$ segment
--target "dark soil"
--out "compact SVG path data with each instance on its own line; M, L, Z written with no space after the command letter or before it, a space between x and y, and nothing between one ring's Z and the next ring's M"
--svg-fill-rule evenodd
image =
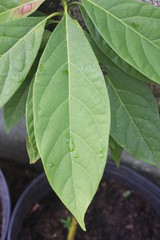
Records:
M76 240L148 240L160 240L160 216L158 216L149 203L139 194L132 191L126 192L129 190L114 180L109 181L103 181L100 185L99 189L91 205L88 210L85 221L86 223L87 232L83 232L79 227ZM68 210L62 205L57 197L53 194L46 198L43 202L38 202L33 206L25 220L19 240L51 240L55 239L60 240L65 240L67 235L67 231L59 220L66 219L69 214Z
M2 213L3 215L2 209L2 205L0 200L0 238L2 235L2 222L3 216Z

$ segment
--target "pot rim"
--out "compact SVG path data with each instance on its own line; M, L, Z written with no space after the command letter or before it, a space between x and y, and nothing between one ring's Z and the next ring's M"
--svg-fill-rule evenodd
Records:
M121 163L118 169L113 161L112 162L109 156L108 159L105 169L103 179L107 179L111 177L118 179L126 186L131 188L139 192L143 193L143 194L150 202L155 210L159 210L157 212L160 216L160 189L148 179L142 176L138 173L122 164ZM18 235L20 231L22 223L24 218L21 213L26 214L30 208L34 203L34 202L39 201L45 197L50 191L54 191L51 188L45 175L45 173L41 173L37 178L32 181L24 191L18 201L15 207L12 215L8 232L8 240L17 240ZM19 227L19 231L13 228L17 226ZM28 200L26 202L25 200L26 196ZM21 217L21 219L20 220L17 218ZM31 199L28 198L31 197ZM35 193L33 192L36 191Z
M2 233L1 240L5 240L7 235L8 228L10 219L11 208L11 204L9 192L7 183L6 182L5 178L1 170L0 171L0 197L2 206L3 214L2 229Z

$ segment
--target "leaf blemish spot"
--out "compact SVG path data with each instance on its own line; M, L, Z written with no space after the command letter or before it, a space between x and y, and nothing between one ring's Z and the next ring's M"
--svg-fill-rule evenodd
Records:
M22 15L23 15L31 11L32 9L32 4L28 4L24 6L23 7L21 11Z

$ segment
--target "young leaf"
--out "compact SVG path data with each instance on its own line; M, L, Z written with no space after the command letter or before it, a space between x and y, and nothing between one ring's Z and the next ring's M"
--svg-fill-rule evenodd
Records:
M17 20L0 25L0 47L1 45L0 52L0 108L10 99L20 86L24 80L32 65L32 64L35 59L40 46L45 24L45 18L25 18L21 20L22 21Z
M156 103L152 95L147 86L143 83L136 80L132 78L115 68L108 68L108 74L106 78L106 82L108 87L109 95L110 99L112 99L111 104L111 131L110 133L117 143L127 150L130 154L134 156L138 159L147 162L156 166L160 168L160 123L158 111Z
M92 38L100 50L102 51L106 58L107 58L115 64L118 68L126 73L132 77L137 78L135 79L140 80L146 82L152 81L143 75L139 72L133 67L126 62L120 57L118 56L116 52L114 52L112 48L109 45L103 38L100 34L95 26L89 17L87 13L84 8L85 7L80 6L80 9L83 16L83 18L87 27L92 37ZM93 46L93 43L92 44ZM95 49L95 46L94 47ZM97 52L98 54L98 51Z
M36 142L34 131L34 123L33 106L33 85L34 79L33 79L30 86L29 91L29 92L27 100L26 109L26 124L28 135L26 142L27 149L30 160L30 163L34 163L40 158L37 147Z
M30 81L24 81L23 83L18 90L9 101L5 104L4 109L4 115L5 125L8 133L20 120L21 120L25 113L26 102L28 93L28 89L29 87Z
M160 34L159 30L160 26L160 10L152 5L139 2L135 0L114 0L110 1L102 0L101 1L95 0L81 0L88 14L95 26L98 30L100 34L104 39L113 49L120 57L143 74L155 82L160 83L160 40Z
M115 162L117 166L118 167L119 167L121 155L123 150L123 148L110 136L109 140L109 144L110 152L112 158Z
M81 227L85 230L84 221L84 215L96 191L104 170L107 154L107 150L110 127L110 109L108 95L103 76L95 56L80 26L66 14L58 25L51 37L45 49L40 62L33 90L33 99L35 131L36 140L39 152L43 162L45 171L51 186L66 206L77 219Z
M0 24L7 22L8 22L15 19L20 18L26 17L34 12L45 0L10 0L12 1L1 0L0 5Z

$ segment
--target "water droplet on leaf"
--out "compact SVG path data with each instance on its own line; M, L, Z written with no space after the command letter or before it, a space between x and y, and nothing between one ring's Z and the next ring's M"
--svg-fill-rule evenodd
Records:
M39 72L43 72L44 71L44 67L43 64L40 64L39 67Z
M41 107L38 107L38 113L41 109Z
M69 151L72 152L74 151L75 147L74 139L73 138L70 133L69 133L66 139L66 141L68 145Z
M79 154L77 153L76 153L72 156L75 158L79 158Z
M101 146L99 146L99 151L102 153L104 150L105 149Z
M68 77L68 70L64 70L63 72L66 77Z
M48 161L47 163L47 167L52 167L54 165L52 161Z
M104 158L104 154L100 153L102 154L99 154L99 158L101 159Z
M74 141L71 139L68 145L70 153L71 152L73 152L75 147Z
M20 78L22 79L18 82L21 84L23 83L24 79L25 78Z
M100 140L99 150L100 154L104 152L104 142L102 138Z

